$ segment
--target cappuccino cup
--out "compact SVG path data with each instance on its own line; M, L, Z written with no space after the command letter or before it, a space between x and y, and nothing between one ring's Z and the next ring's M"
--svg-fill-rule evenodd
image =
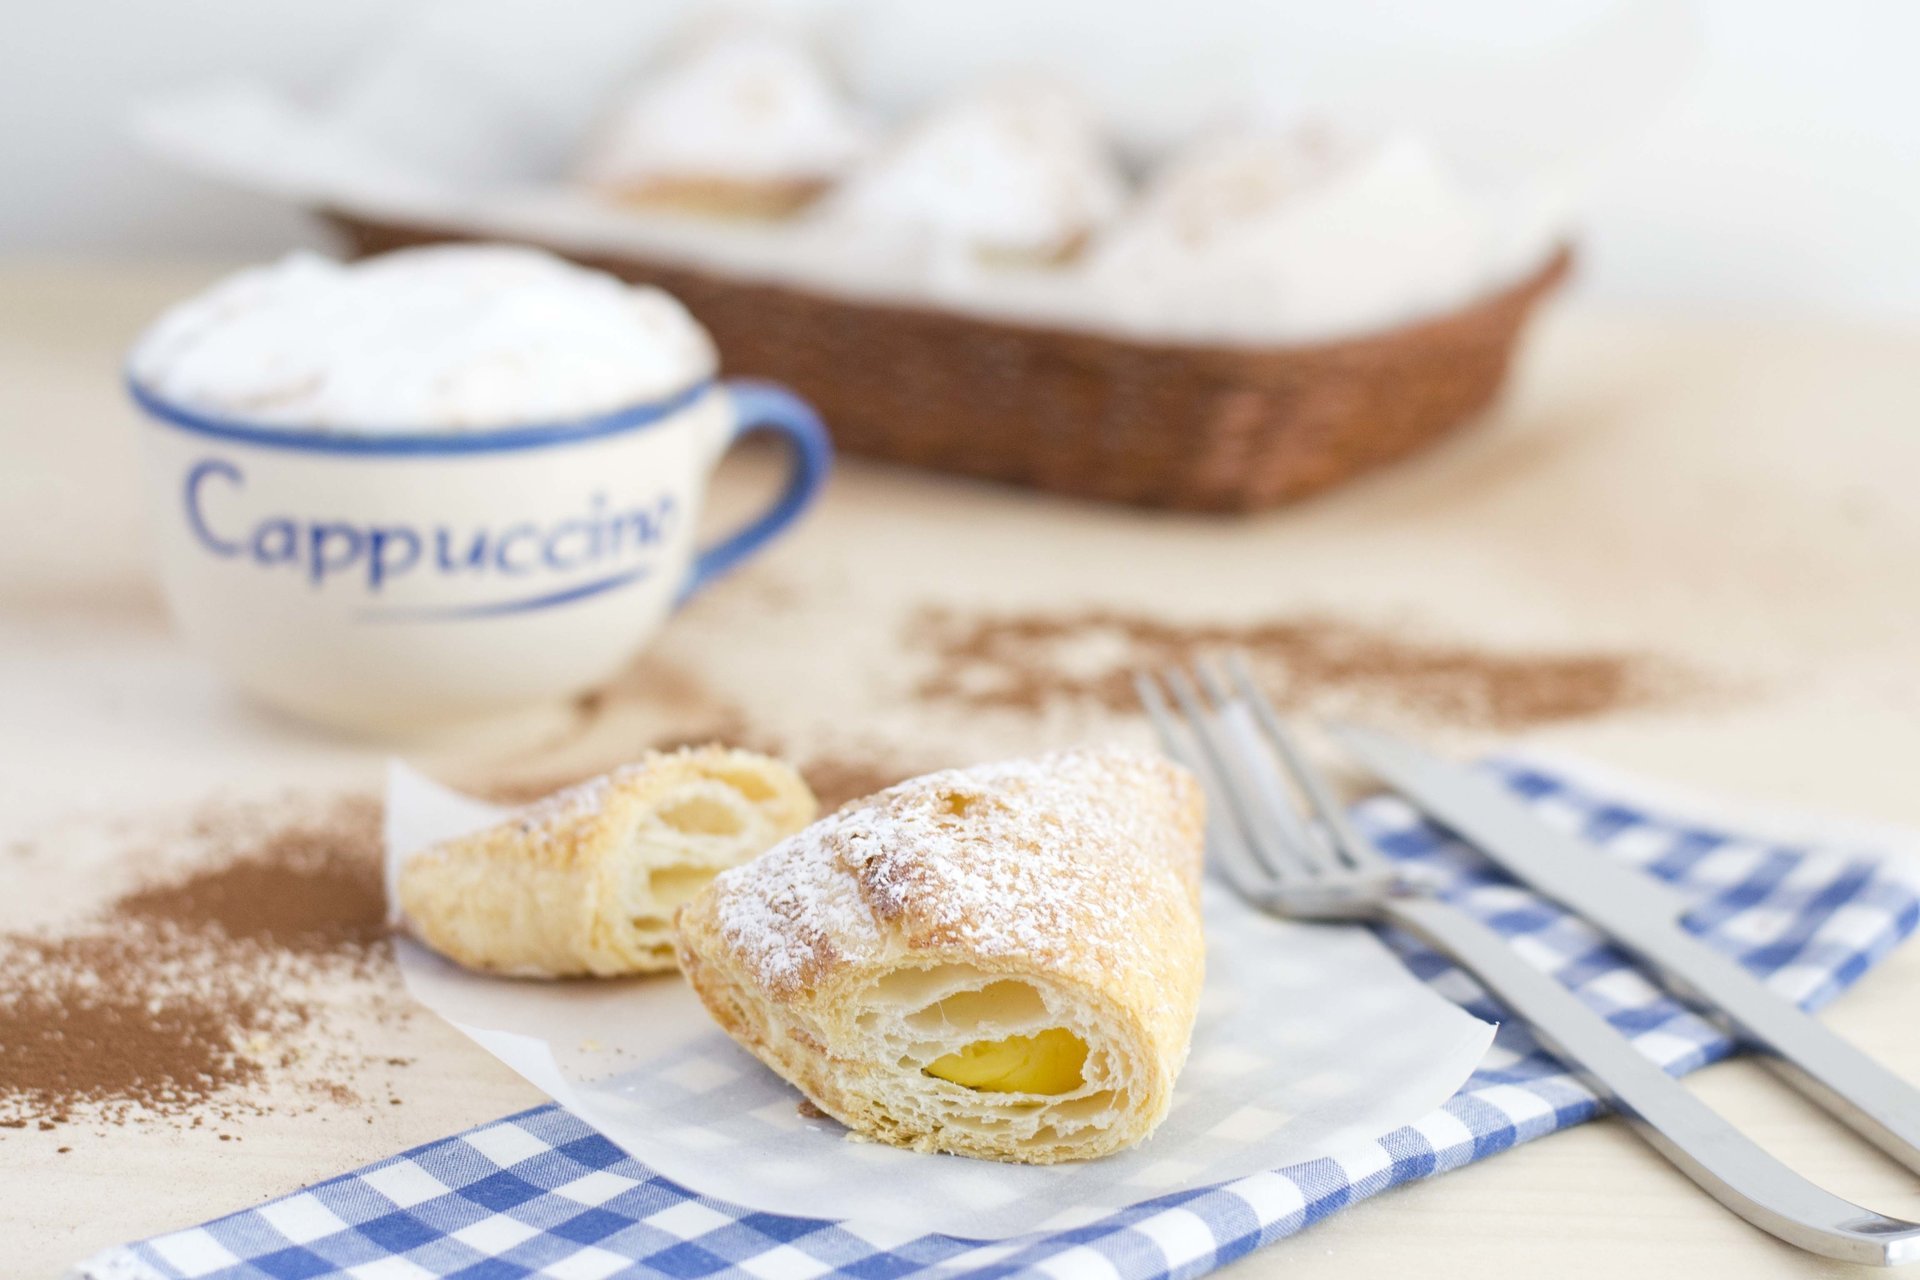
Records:
M184 638L257 699L310 721L363 734L407 735L494 718L587 691L618 673L680 604L780 536L814 499L831 466L829 437L808 405L776 385L719 378L708 337L673 299L529 250L480 246L410 250L347 266L302 257L239 277L164 316L134 350L127 387L146 418L143 444L155 550L170 615ZM730 445L755 432L784 439L790 462L783 489L765 511L715 542L696 546L695 527L710 474Z

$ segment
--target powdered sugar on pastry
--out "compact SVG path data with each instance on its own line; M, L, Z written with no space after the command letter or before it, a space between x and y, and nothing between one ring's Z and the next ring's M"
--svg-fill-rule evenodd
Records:
M1413 137L1361 138L1302 128L1291 132L1249 128L1205 139L1168 163L1133 210L1099 243L1088 265L1092 295L1103 299L1110 314L1137 328L1164 327L1216 340L1255 332L1277 337L1331 336L1433 312L1467 301L1487 278L1490 235L1485 213L1475 208L1431 150Z
M1100 800L1165 772L1163 762L1119 752L1076 751L925 775L829 816L746 866L723 874L717 884L721 928L770 988L783 990L805 981L821 960L826 939L841 951L879 941L881 925L909 921L929 945L959 944L982 956L1016 957L1044 964L1070 948L1093 948L1095 963L1109 963L1128 943L1127 923L1145 882L1178 881L1197 891L1197 866L1174 866L1147 840L1141 813ZM1011 785L1023 791L1018 805L999 794ZM1089 918L1076 912L1090 904L1106 904Z
M1202 802L1192 777L1164 761L1113 750L1087 750L931 774L855 803L720 878L678 916L682 970L722 1027L856 1132L914 1148L1039 1163L1101 1155L1144 1137L1164 1116L1190 1034L1203 966L1199 895Z
M804 46L769 29L720 31L696 43L687 54L642 81L610 114L582 165L581 178L604 187L631 188L655 180L723 179L762 182L828 182L840 175L869 149L871 131Z
M828 198L820 214L822 229L873 239L882 252L939 253L959 249L992 259L1042 263L1064 258L1117 213L1125 195L1125 184L1090 114L1075 95L1051 83L1020 81L997 85L937 109L914 124Z
M180 407L258 424L369 434L398 431L447 431L571 421L658 399L712 376L717 360L707 335L676 300L658 289L634 286L537 250L499 245L451 245L405 250L346 265L306 252L236 275L165 313L142 337L131 356L131 373L147 390Z

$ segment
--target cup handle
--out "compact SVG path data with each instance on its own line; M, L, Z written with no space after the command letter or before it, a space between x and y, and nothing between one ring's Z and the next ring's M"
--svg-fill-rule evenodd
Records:
M740 529L697 552L676 602L677 607L759 551L811 506L830 471L833 452L829 436L817 413L799 397L779 385L750 379L727 379L722 384L734 407L735 423L719 454L750 434L768 432L784 437L789 447L790 464L786 485L771 507Z

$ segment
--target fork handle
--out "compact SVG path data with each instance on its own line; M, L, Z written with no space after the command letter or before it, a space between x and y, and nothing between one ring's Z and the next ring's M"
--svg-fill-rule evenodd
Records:
M1529 1024L1541 1041L1626 1119L1645 1140L1712 1196L1755 1226L1805 1250L1849 1262L1883 1265L1920 1261L1920 1225L1872 1212L1814 1185L1766 1152L1636 1049L1632 1043L1556 979L1527 963L1500 935L1448 903L1429 897L1396 897L1382 904L1381 916L1443 952L1476 977L1504 1005Z

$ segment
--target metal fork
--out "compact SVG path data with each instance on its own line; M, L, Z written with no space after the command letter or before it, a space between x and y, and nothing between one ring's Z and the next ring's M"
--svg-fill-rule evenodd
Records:
M1526 962L1499 934L1434 895L1430 886L1390 862L1357 830L1235 654L1222 664L1197 663L1193 676L1174 668L1162 674L1171 702L1152 676L1137 675L1135 687L1168 753L1198 775L1209 799L1208 856L1233 889L1252 904L1277 916L1322 920L1372 919L1397 925L1462 965L1623 1116L1641 1136L1709 1194L1757 1227L1808 1251L1850 1262L1885 1265L1920 1261L1920 1224L1880 1215L1815 1186L1764 1151L1649 1059L1559 981ZM1293 788L1305 795L1310 814L1302 813Z

